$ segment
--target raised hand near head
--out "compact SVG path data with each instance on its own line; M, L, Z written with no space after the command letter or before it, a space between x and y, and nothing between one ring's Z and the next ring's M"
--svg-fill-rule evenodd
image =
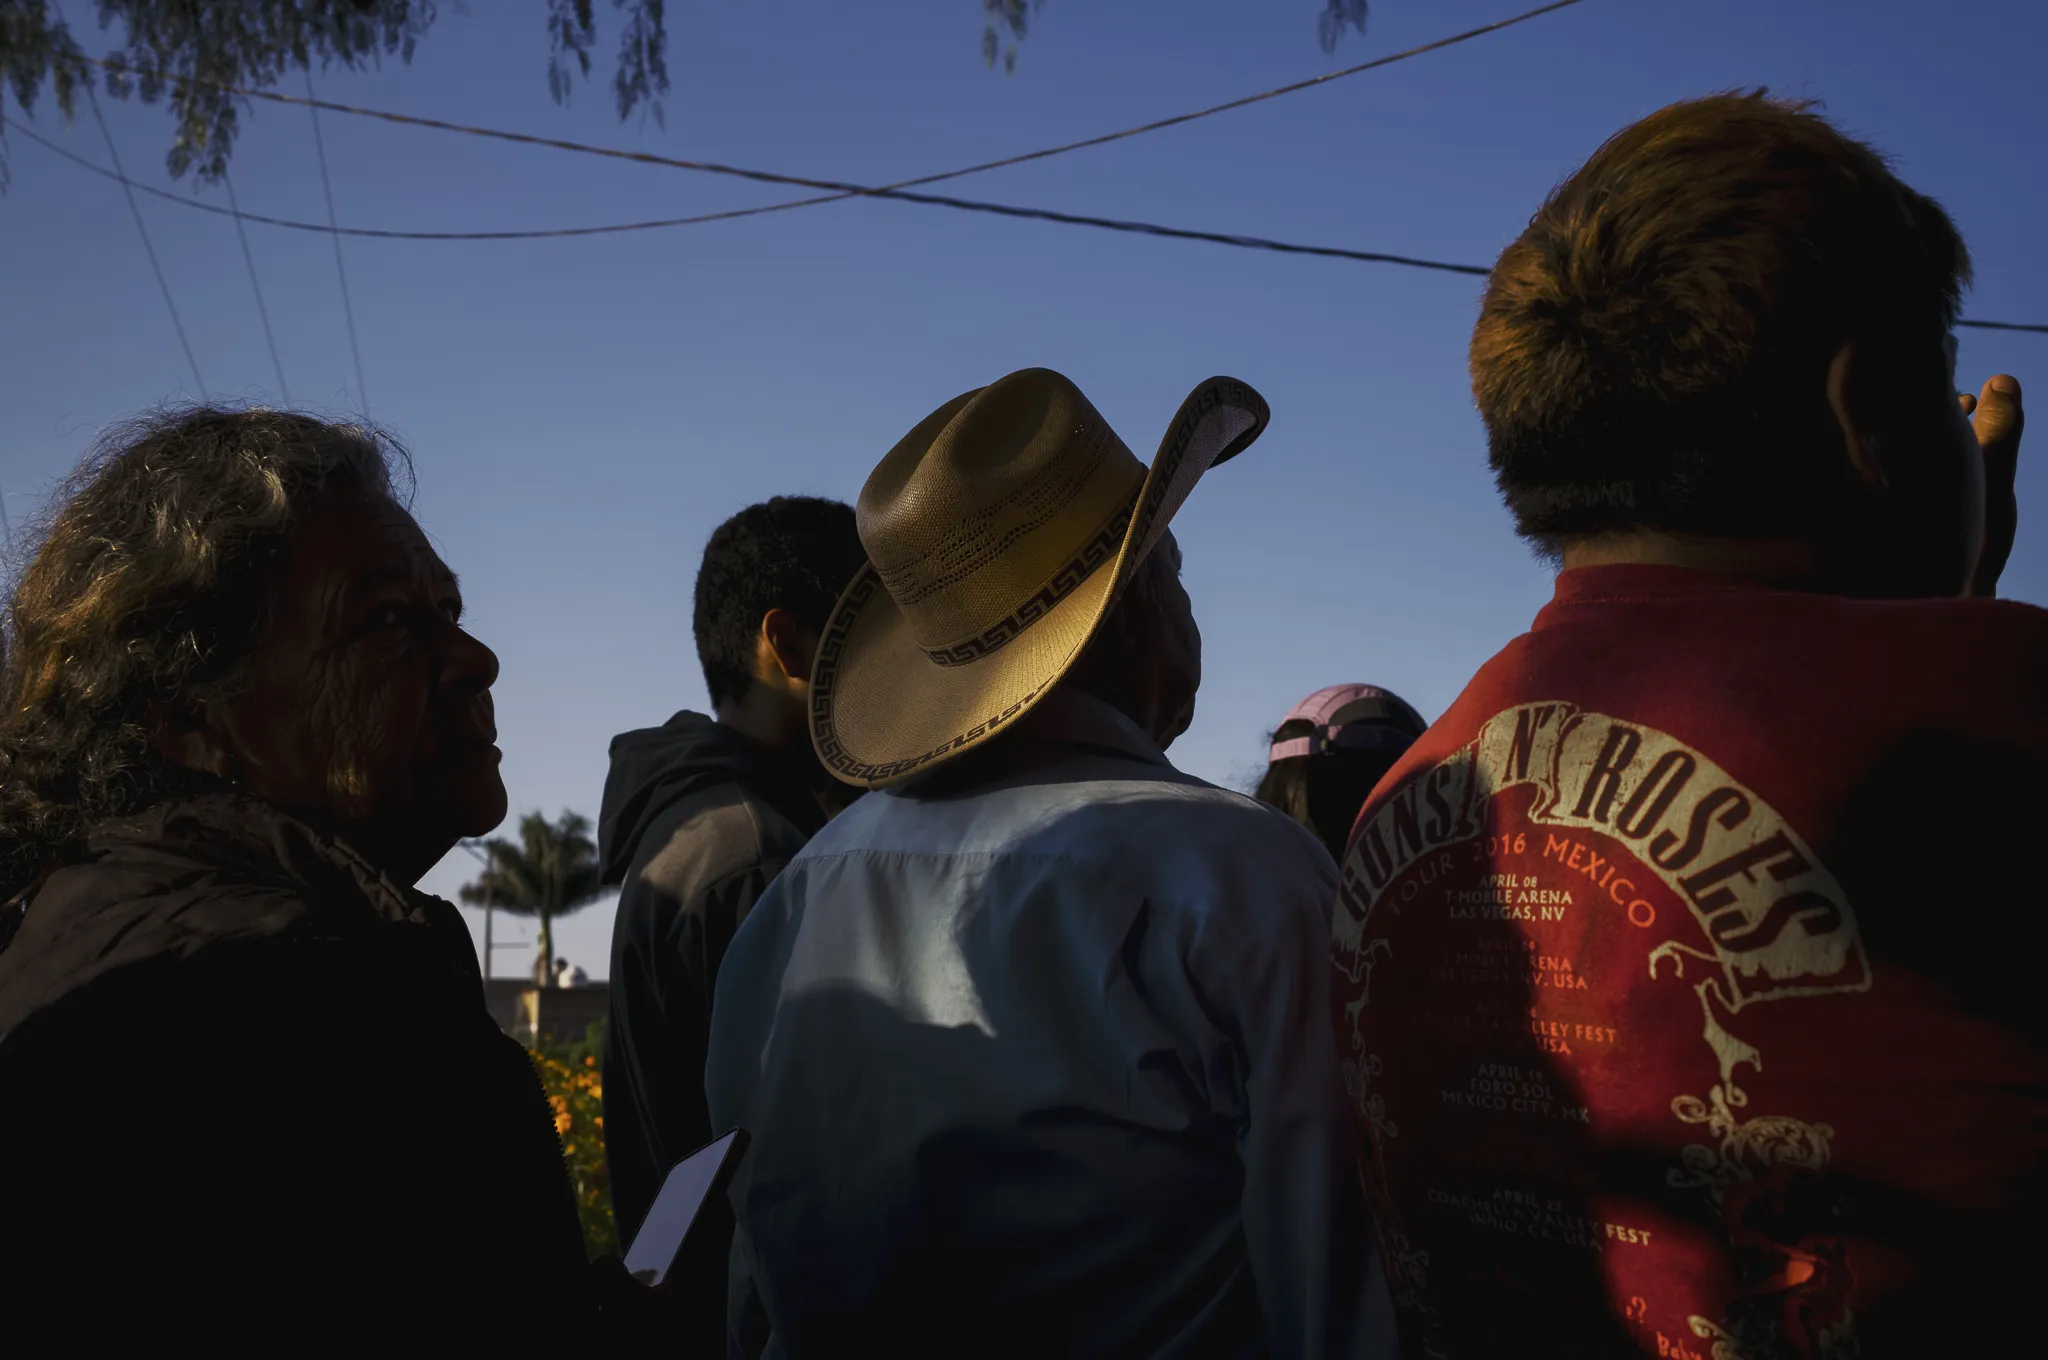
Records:
M2001 373L1987 380L1977 398L1963 393L1959 399L1970 420L1984 458L1986 495L1985 543L1972 584L1972 594L1991 597L2014 544L2017 525L2017 509L2014 485L2018 452L2024 425L2022 393L2017 379Z

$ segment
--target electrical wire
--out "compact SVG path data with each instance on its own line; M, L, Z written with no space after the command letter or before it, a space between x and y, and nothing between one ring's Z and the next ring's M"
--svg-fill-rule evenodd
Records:
M305 102L333 112L486 138L774 183L832 190L828 194L740 210L720 217L758 215L864 196L879 196L1078 151L1177 126L1357 75L1479 38L1584 2L1580 0L1557 0L1523 13L1349 67L1196 110L1100 135L881 186L864 186L774 174L709 162L695 162L565 140L542 137L312 99L303 100L273 91L222 86L227 93L285 104ZM709 217L641 224L616 229L692 224Z
M1557 0L1514 16L1355 65L1184 114L1161 119L1114 132L902 182L889 188L910 188L1056 156L1174 127L1371 71L1483 37L1583 2L1579 0Z
M821 195L753 207L680 217L586 227L482 232L435 232L339 227L328 190L329 223L322 225L235 211L236 217L294 230L325 232L335 237L339 270L341 235L410 240L512 240L589 236L705 224L860 197L887 198L980 213L1263 250L1389 264L1482 277L1491 272L1486 267L1391 254L1312 245L912 192L912 188L1081 150L1172 127L1352 76L1480 37L1583 2L1579 0L1558 0L1514 16L1347 68L1186 113L1097 136L881 186L868 186L598 146L325 101L315 97L309 72L305 99L272 91L222 86L227 93L309 108L314 117L317 143L319 110L487 138L768 183L829 190ZM127 186L209 212L224 212L215 206L117 177ZM1963 321L1958 324L1991 329L2048 333L2048 324ZM110 173L30 133L23 133L46 148L98 174ZM113 68L119 63L88 59Z
M1990 330L2048 334L2048 324L2016 323L1986 320L1959 319L1956 324L1960 326Z
M318 119L320 104L314 97L310 68L305 73L308 96L307 103L312 123L317 159L322 181L349 343L358 385L358 400L365 418L369 413L367 390L341 245L342 233L338 227L327 162Z
M861 190L866 195L991 214L1175 239L1187 239L1241 248L1388 264L1480 277L1490 274L1488 267L1385 253L1278 241L1265 238L1185 229L1150 223L1105 218L878 188ZM741 210L660 221L566 229L495 232L423 232L343 227L242 213L245 220L298 231L409 240L495 240L596 235L724 220L758 210ZM107 178L122 177L16 124L11 130L82 168ZM123 179L124 184L178 204L219 215L238 215L220 206ZM1962 319L1958 326L1992 330L2048 334L2048 324Z
M286 407L291 404L288 387L246 231L230 176L224 173L223 180L235 218L235 227L251 284L263 332L278 383L281 398Z
M133 192L133 187L121 167L117 150L97 100L92 81L85 81L90 106L114 167L114 177L123 185L124 193L151 267L157 281L179 342L194 378L196 395L203 400L207 390L193 351Z
M1396 53L1208 107L1089 138L881 186L865 186L597 146L318 100L308 71L305 99L272 91L222 86L227 93L310 108L319 148L318 111L322 110L487 138L770 183L830 190L820 195L746 208L680 217L587 227L487 232L427 232L340 227L336 221L323 148L319 155L330 220L326 226L233 211L235 218L294 230L326 232L333 236L353 351L355 334L338 239L344 235L403 240L505 240L579 237L697 225L773 213L858 197L880 197L982 213L1277 252L1390 264L1475 276L1488 275L1486 267L1333 247L1317 246L904 191L916 187L1065 154L1176 126L1346 78L1487 35L1584 2L1580 0L1556 0L1535 9ZM224 212L213 205L136 183L100 167L16 126L15 130L64 158L135 189L208 212ZM1958 326L1990 330L2048 334L2048 324L1961 319ZM125 64L86 57L93 64L126 71ZM363 385L360 354L355 352L358 384Z
M989 214L1085 226L1127 233L1193 240L1286 253L1331 257L1482 276L1490 271L1484 267L1385 253L1278 241L1265 238L1228 234L911 192L857 187L857 194ZM539 231L476 232L425 232L343 227L244 213L243 219L283 228L309 232L388 239L425 240L498 240L603 234L711 221L739 214L710 214L670 221ZM115 174L15 124L13 130L78 166L111 179ZM143 184L124 180L136 189L179 204L218 215L236 215L229 209Z
M790 204L769 205L674 218L576 228L454 232L413 231L348 227L286 219L254 213L240 213L243 220L299 231L379 239L455 241L482 240L518 240L601 235L693 225L756 215ZM123 177L40 136L18 122L7 125L6 131L23 137L79 167L161 199L218 215L233 215L228 209ZM837 201L861 195L846 193L795 201L799 203ZM889 191L875 190L876 196L889 197Z
M389 233L402 239L514 239L603 234L690 225L773 213L864 196L900 196L899 191L1061 155L1173 127L1346 78L1470 41L1584 2L1580 0L1555 0L1532 10L1340 70L1294 82L1198 110L1075 141L880 186L864 186L754 171L710 162L696 162L342 104L314 98L309 73L306 99L271 91L221 85L222 91L233 95L486 138L773 183L831 190L825 194L724 212L601 227L548 230L520 233ZM90 63L129 73L125 64L100 58L83 58Z

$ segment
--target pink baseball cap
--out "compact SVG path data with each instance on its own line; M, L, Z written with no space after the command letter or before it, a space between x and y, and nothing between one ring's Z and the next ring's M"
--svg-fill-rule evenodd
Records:
M1298 721L1308 721L1318 728L1317 732L1272 743L1268 763L1288 758L1323 754L1338 749L1392 752L1404 751L1429 725L1410 705L1389 691L1368 684L1344 684L1321 689L1300 702L1287 715L1282 725Z

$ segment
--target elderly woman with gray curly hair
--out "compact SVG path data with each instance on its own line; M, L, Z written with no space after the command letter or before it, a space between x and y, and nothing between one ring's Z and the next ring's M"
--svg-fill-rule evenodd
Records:
M601 1278L587 1268L551 1111L521 1050L488 1019L472 946L456 910L412 885L461 838L489 831L507 811L490 695L498 660L462 627L460 588L400 500L404 457L373 431L283 412L201 409L152 418L120 432L72 479L12 597L0 700L0 1035L0 1274L15 1326L32 1316L77 1339L122 1328L293 1352L351 1337L514 1334L524 1348L595 1318Z

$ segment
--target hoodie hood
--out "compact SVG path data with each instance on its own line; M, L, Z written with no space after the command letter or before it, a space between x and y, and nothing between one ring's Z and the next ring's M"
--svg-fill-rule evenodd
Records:
M681 711L660 727L629 731L614 738L610 746L611 763L602 798L598 830L598 852L604 885L621 885L650 826L677 803L700 792L727 783L741 783L810 833L824 823L825 811L812 786L827 778L821 768L812 779L796 759L767 747L697 712Z

